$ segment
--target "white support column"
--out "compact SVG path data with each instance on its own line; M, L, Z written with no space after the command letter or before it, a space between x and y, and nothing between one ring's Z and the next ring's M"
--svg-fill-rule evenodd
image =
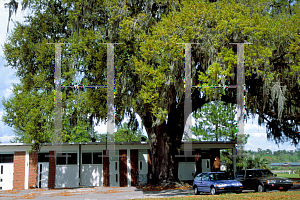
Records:
M127 151L127 179L128 187L131 187L131 167L130 152L130 148L128 148Z
M26 150L25 161L25 182L24 186L25 188L23 189L28 189L29 175L29 154Z
M232 147L232 156L233 168L233 172L234 176L235 176L237 172L236 163L237 154L235 146L233 149Z

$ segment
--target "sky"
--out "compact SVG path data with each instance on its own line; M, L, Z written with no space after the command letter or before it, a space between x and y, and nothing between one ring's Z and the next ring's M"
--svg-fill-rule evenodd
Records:
M4 8L4 3L10 0L0 0L0 38L0 99L2 100L3 98L7 99L12 96L12 91L13 83L20 83L19 79L15 75L16 71L9 67L3 67L6 63L4 57L2 45L3 45L5 41L8 34L6 33L7 28L8 18L8 10ZM296 147L288 143L276 145L274 141L267 141L266 128L264 125L260 126L257 123L257 118L254 118L254 120L250 119L245 124L244 132L250 135L248 142L245 146L245 150L256 150L260 148L264 150L269 149L273 151L282 150L296 150ZM4 110L4 107L1 100L0 105L0 142L5 143L9 142L14 137L14 133L12 128L6 125L2 122L2 118ZM18 21L23 22L24 18L30 12L27 10L21 12L20 4L18 11L16 15L12 14L12 21ZM106 126L107 125L103 124L95 128L95 130L100 133L106 133ZM10 32L14 27L12 22L10 22ZM142 133L146 134L145 128ZM300 147L298 144L298 148Z

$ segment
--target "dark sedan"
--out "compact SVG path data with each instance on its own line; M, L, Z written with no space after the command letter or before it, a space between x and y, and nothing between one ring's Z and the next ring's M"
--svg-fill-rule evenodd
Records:
M245 170L242 170L237 173L235 177L236 180L241 182L242 183L245 190L254 190L258 192L264 192L267 190L279 190L286 191L292 187L293 186L292 181L286 178L284 178L276 177L270 170L264 169L249 169Z
M208 192L212 195L214 195L220 193L230 192L241 193L243 189L242 183L238 181L234 180L225 173L223 172L209 172L205 173L201 173L196 176L193 182L193 187L195 195L199 194L201 192Z

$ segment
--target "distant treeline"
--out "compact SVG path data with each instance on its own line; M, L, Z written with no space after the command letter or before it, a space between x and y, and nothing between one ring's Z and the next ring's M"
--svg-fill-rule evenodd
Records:
M300 148L299 148L296 150L283 150L273 151L273 152L269 149L263 150L260 148L258 148L257 151L247 151L250 155L259 156L263 157L269 164L272 163L285 163L296 162L300 162Z

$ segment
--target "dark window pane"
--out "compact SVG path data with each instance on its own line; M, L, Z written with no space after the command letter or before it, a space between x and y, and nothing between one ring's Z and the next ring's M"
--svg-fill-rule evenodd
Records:
M192 157L190 156L187 157L187 162L195 162L196 161L195 158L195 151L193 151L189 154L187 155L192 155Z
M93 164L102 164L102 152L94 152L93 155Z
M66 164L77 164L77 153L68 153L68 159L67 157L68 163Z
M82 153L82 164L92 164L92 153Z
M1 174L3 174L3 165L1 165Z
M65 165L66 163L66 153L57 153L56 157L57 161L57 165Z
M14 154L0 154L0 163L13 163Z
M49 156L48 158L49 154L50 153L39 153L38 156L38 162L49 162Z

